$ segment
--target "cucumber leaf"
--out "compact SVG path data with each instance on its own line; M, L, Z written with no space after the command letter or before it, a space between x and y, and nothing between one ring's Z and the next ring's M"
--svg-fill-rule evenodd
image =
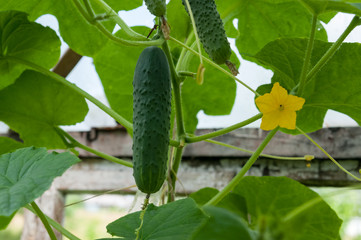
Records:
M216 3L221 16L225 23L229 22L233 22L234 18L238 20L237 29L239 34L236 40L236 45L240 53L255 54L268 43L282 37L308 37L310 32L312 15L310 13L299 1L291 0L255 0L251 1L245 0L218 0ZM327 33L319 21L316 34L316 38L322 40L327 40Z
M135 67L139 56L143 49L144 48L124 46L124 47L117 45L110 41L108 41L104 46L102 50L94 56L94 63L98 74L102 82L106 96L111 107L113 109L129 121L132 121L133 109L133 85L132 85ZM145 27L136 27L132 29L145 33L150 31L150 29ZM124 32L120 31L115 34L118 36L124 36Z
M226 209L236 214L237 214L245 220L247 219L247 211L245 199L241 196L237 194L230 192L215 206L218 207ZM220 191L216 190L218 189L210 188L203 188L189 195L189 197L190 197L195 200L198 205L202 206L205 204Z
M24 144L13 139L6 137L0 137L0 155L16 150L16 149L25 147Z
M255 233L249 229L247 224L244 219L233 213L223 208L216 207L212 206L207 206L202 208L205 213L210 217L206 223L200 228L196 232L191 239L194 240L237 240L241 239L244 240L248 240L257 239Z
M20 76L14 84L7 87L0 91L0 120L6 123L10 128L19 133L21 138L26 145L30 145L44 147L51 149L58 149L67 147L57 133L54 127L62 125L73 125L79 122L83 121L88 111L88 107L84 98L74 91L66 86L51 79L37 72L27 70Z
M0 216L0 231L6 229L9 224L15 215L17 211L14 212L14 213L9 216Z
M46 14L51 14L55 16L59 23L59 29L63 39L73 50L82 55L91 56L97 53L108 40L95 26L88 23L76 6L73 0L65 0L61 1L53 0L42 1L34 0L8 0L10 1L0 0L0 11L9 10L16 10L26 12L30 15L30 19L34 20L40 16ZM124 0L120 1L112 0L104 0L116 11L133 9L142 5L142 0ZM111 21L103 23L111 33L115 25L112 21ZM91 2L98 15L106 12L98 8L100 7L92 1ZM78 1L82 6L82 1Z
M1 54L0 63L0 90L13 83L21 74L25 70L30 67L17 63L17 58L21 61L28 61L48 69L54 66L60 57L60 40L54 31L49 28L33 22L29 22L26 13L15 11L5 11L0 13L0 35L2 39L0 43Z
M0 156L0 216L11 216L16 210L33 201L49 188L54 178L61 175L70 167L74 164L80 161L77 157L67 152L59 154L54 152L49 154L45 148L39 148L29 147L16 150L15 152L6 154Z
M291 239L295 240L308 239L312 240L325 239L338 239L339 235L339 230L342 222L334 211L318 194L296 181L285 177L253 177L249 176L243 178L233 191L233 193L240 195L246 200L248 213L250 216L252 226L259 229L263 229L262 233L263 237L272 237L269 239ZM315 199L319 199L319 201L297 214L297 209Z
M236 95L236 90L237 86L235 81L231 78L227 76L222 72L207 63L203 63L206 69L204 73L204 81L202 85L198 85L195 79L190 78L186 78L182 86L182 90L181 94L183 103L184 119L185 128L188 133L194 133L198 123L197 115L202 109L206 115L229 115L233 107ZM181 70L197 72L199 64L199 58L192 55L189 58L188 66ZM237 69L240 64L234 52L231 57L231 61L236 65ZM221 66L228 71L228 68L224 65Z
M145 213L142 227L140 230L140 239L165 239L180 240L189 239L195 230L202 225L202 224L207 218L191 198L188 198L180 200L157 207L152 204L148 205L147 209ZM140 212L134 212L136 213L129 214L111 223L107 226L107 230L111 235L120 237L125 240L134 240L136 236L135 231L141 225L140 216Z
M312 12L316 14L320 14L328 12L335 11L347 13L354 14L361 16L361 1L355 0L348 1L342 0L301 0L302 3Z
M306 99L304 106L297 114L297 124L303 131L310 132L318 130L322 127L324 117L328 109L331 109L345 114L351 117L360 125L361 123L361 109L360 105L361 97L360 93L361 89L361 69L358 63L355 59L359 59L361 55L361 45L358 43L344 43L335 54L328 62L309 82L306 86L303 97ZM272 79L272 83L278 82L289 91L290 91L298 84L303 62L303 58L307 43L307 39L280 39L266 45L260 52L255 55L256 60L264 66L273 70L275 74ZM312 67L318 61L332 44L321 41L315 41L311 62ZM288 133L298 134L298 131L282 130ZM264 90L269 89L263 86L260 93L265 93Z

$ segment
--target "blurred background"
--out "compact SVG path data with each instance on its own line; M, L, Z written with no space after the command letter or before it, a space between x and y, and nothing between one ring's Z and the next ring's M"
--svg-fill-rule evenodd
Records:
M82 239L93 239L110 236L105 233L105 226L110 222L129 212L136 196L130 195L119 195L114 194L97 197L65 208L65 227ZM361 190L353 190L331 197L324 198L344 221L341 232L341 240L361 240ZM228 126L250 117L258 113L253 102L252 93L237 84L237 97L231 114L226 116L207 116L202 112L198 112L198 128L219 128ZM90 58L84 56L67 78L67 79L103 102L107 103L101 83ZM255 89L262 84L271 82L272 72L252 63L244 60L238 55L241 62L239 78L250 86ZM84 122L73 126L63 127L68 131L87 131L94 127L111 127L116 125L113 119L109 117L95 106L89 102L89 112ZM144 6L128 12L122 11L118 14L131 26L142 25L153 27L153 17ZM347 14L337 14L328 24L324 24L331 42L339 37L353 17ZM7 230L0 232L0 239L12 240L20 239L23 223L23 215L21 210L15 217ZM358 126L355 121L344 115L333 111L329 111L324 122L324 127L339 127ZM56 18L50 15L44 15L36 21L45 26L49 26L57 32L60 37ZM357 27L347 38L345 42L361 42L361 27ZM68 195L66 199L67 204L86 199L93 195L85 194ZM322 196L338 189L332 188L312 188ZM5 133L8 129L6 125L0 122L0 132ZM62 42L61 52L64 53L68 47L66 43ZM233 50L237 53L233 39L230 39ZM259 127L259 121L247 127Z

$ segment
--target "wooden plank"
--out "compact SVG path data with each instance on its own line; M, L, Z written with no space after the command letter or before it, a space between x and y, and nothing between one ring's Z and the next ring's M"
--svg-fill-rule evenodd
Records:
M328 151L333 157L345 159L350 158L361 158L361 128L354 127L348 128L326 128L310 134L311 137ZM114 156L123 157L132 157L132 140L125 130L120 128L108 128L104 129L94 129L90 132L73 132L70 134L80 142L98 150L102 151ZM293 136L279 132L265 149L265 153L284 156L295 156L314 155L318 158L326 158L324 154L302 135ZM251 150L255 150L268 133L256 128L244 128L214 139L234 146ZM187 145L184 154L185 157L246 157L250 154L205 142L200 142ZM80 157L93 157L94 155L80 149ZM213 131L212 129L206 129L202 130L197 130L196 135L201 135Z

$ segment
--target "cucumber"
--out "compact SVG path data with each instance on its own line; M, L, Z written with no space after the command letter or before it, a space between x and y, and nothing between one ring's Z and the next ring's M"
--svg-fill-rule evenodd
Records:
M188 0L193 14L195 23L200 40L206 52L213 61L218 64L223 64L229 62L231 54L231 49L224 28L223 23L217 10L214 0ZM188 12L187 6L185 0L182 0L182 2Z
M149 12L158 17L164 16L166 13L166 1L164 0L145 0L145 3L149 11Z
M162 49L153 46L145 49L140 55L136 65L133 82L133 175L139 190L148 194L156 192L160 189L164 182L166 175L170 130L171 96L171 82L169 66L166 56Z

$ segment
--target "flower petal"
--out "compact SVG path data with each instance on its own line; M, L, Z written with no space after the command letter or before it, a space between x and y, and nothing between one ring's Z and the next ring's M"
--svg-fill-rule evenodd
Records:
M280 116L279 111L272 111L274 112L267 113L263 115L261 124L260 128L267 131L275 129L279 124L280 118Z
M280 115L279 124L280 127L290 129L295 129L296 127L296 112L294 111L288 111L284 110Z
M285 103L284 102L285 110L291 111L295 111L300 110L303 106L304 102L305 104L305 99L303 98L291 95L289 95Z
M255 102L257 106L262 113L267 113L273 111L274 111L278 108L278 104L276 103L274 97L269 93L267 93L262 96L256 98Z
M271 91L271 94L275 99L277 107L279 107L279 105L283 104L287 101L288 95L287 90L285 88L281 87L279 83L277 82L276 82L273 87Z

